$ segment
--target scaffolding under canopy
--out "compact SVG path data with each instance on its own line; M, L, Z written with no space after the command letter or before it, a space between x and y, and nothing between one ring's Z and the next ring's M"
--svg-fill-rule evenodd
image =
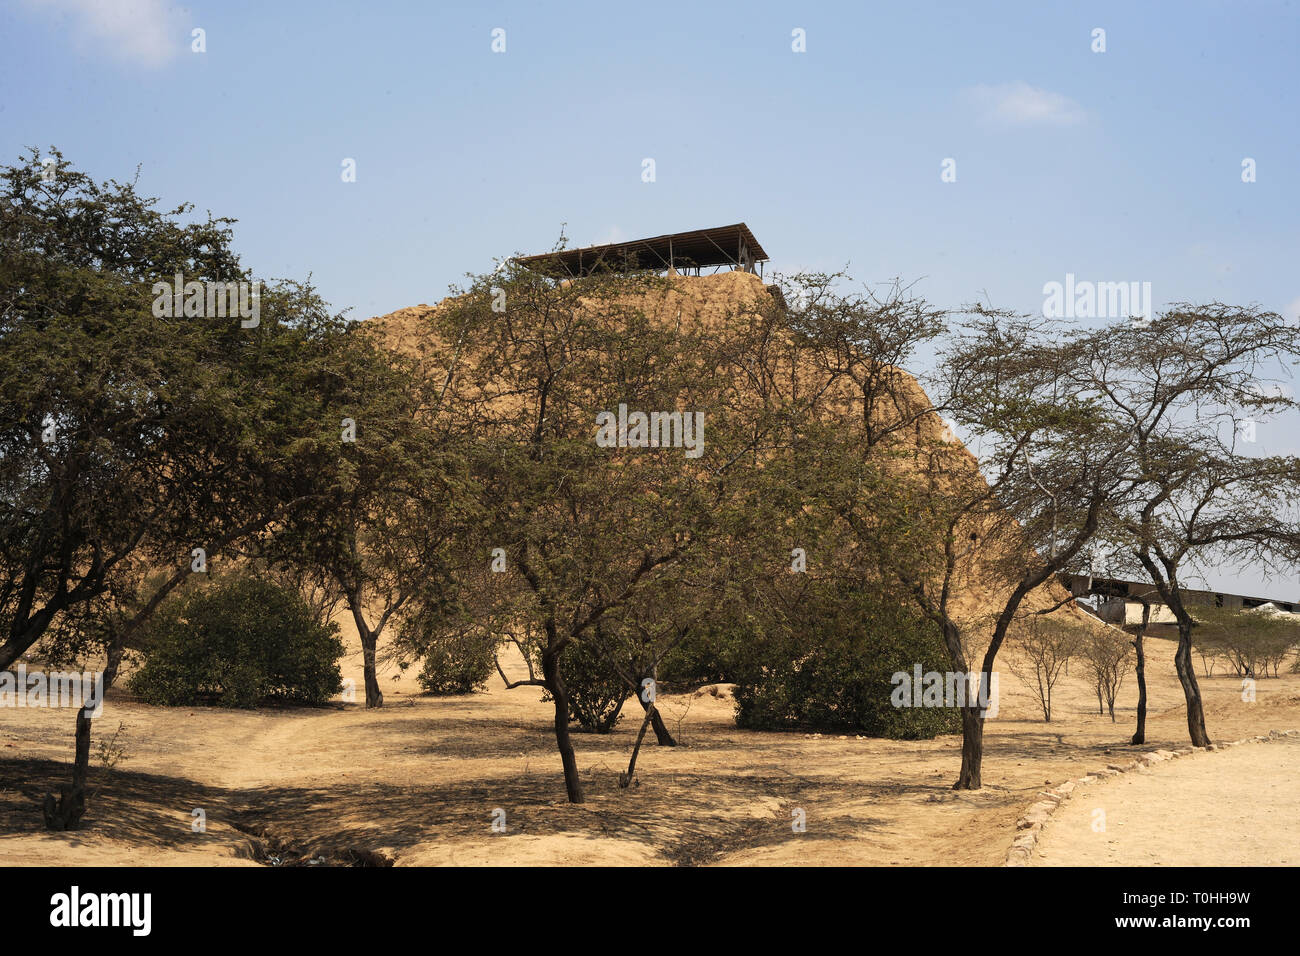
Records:
M654 237L520 257L517 262L576 277L601 270L641 269L700 273L701 269L727 267L760 274L768 256L745 223L663 235Z

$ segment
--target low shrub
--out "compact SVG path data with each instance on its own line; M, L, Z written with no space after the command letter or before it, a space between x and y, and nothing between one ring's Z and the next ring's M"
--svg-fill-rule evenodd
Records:
M437 696L468 694L483 688L495 669L495 641L480 632L476 631L435 638L422 643L425 648L422 667L416 680L426 693Z
M960 729L960 712L954 707L895 707L891 702L896 671L911 674L918 663L924 672L948 670L947 657L935 625L901 603L850 596L813 602L797 619L773 634L753 634L736 679L737 724L744 728L773 730L800 729L835 731L899 739L925 739Z
M341 689L340 659L345 651L335 623L323 624L298 592L249 574L241 574L199 586L163 604L141 637L143 664L129 680L129 689L149 703L171 706L207 704L230 707L251 707L269 701L322 705Z
M569 698L569 718L585 730L601 734L610 732L620 718L622 707L631 694L629 685L594 648L581 642L575 642L566 648L560 657L559 671ZM544 693L542 700L549 702L552 698L549 693Z

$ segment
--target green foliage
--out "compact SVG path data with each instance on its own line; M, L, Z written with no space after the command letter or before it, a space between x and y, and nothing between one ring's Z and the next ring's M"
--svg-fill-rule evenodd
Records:
M97 183L53 152L56 162L46 170L35 153L0 171L0 617L10 638L0 645L0 668L39 641L57 618L101 597L128 565L186 574L192 547L203 546L210 557L285 517L339 456L338 422L346 413L350 335L309 286L288 281L261 287L258 325L245 327L241 316L156 317L154 283L191 282L253 282L233 252L230 219L189 222L191 207L163 210L128 183Z
M209 583L163 605L144 633L144 664L129 680L130 689L149 703L174 706L208 703L229 707L252 707L266 701L323 704L341 689L339 661L345 651L334 624L322 624L299 594L247 573Z
M809 603L795 620L769 634L753 633L735 688L738 726L771 730L804 729L846 732L899 739L925 739L960 729L959 713L955 708L897 707L891 705L892 675L900 671L911 673L918 662L924 671L948 669L944 648L934 626L902 603L872 596L825 597Z
M659 667L659 680L661 685L697 686L705 684L736 682L748 642L748 635L743 631L731 627L715 626L694 632L668 651Z
M483 688L495 668L494 659L495 641L476 631L448 636L428 642L417 681L426 693L437 696L466 694Z
M559 671L569 697L569 718L585 730L602 734L610 732L620 718L623 705L632 694L628 684L593 647L579 642L567 647L560 658ZM553 697L544 693L543 700L549 701Z
M416 679L426 693L438 696L466 694L482 688L494 671L499 635L485 623L490 617L489 610L500 597L498 590L483 582L492 580L481 573L476 578L476 587L466 592L482 602L466 606L449 600L439 587L431 593L415 589L397 628L394 643L404 670L416 659L423 662Z

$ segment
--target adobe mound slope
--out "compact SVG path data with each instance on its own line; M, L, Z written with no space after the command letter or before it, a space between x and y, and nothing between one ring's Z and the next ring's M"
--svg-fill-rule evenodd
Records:
M663 289L645 297L639 304L649 317L666 324L693 324L706 328L722 326L730 315L747 312L757 314L777 306L777 300L756 274L731 271L707 276L674 275ZM444 372L433 357L435 342L428 320L449 301L449 297L433 306L422 304L368 320L364 326L385 346L420 362L426 375ZM917 465L935 455L941 472L952 475L954 481L983 481L975 456L956 437L949 439L942 419L933 411L922 414L914 428L901 430L894 441L912 445ZM988 631L1009 590L999 586L986 569L987 561L965 562L959 566L954 615L965 621L971 637ZM914 414L932 404L917 380L903 369L890 369L897 377L895 389L902 414ZM1028 596L1021 610L1037 610L1051 607L1066 598L1067 593L1056 581L1049 581ZM1087 629L1112 629L1071 604L1060 611ZM968 651L982 655L984 649L973 642Z

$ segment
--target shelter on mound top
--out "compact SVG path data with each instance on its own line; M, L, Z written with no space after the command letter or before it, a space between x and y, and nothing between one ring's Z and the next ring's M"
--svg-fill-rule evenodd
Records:
M572 276L584 275L598 270L645 269L664 271L671 269L683 273L693 270L698 275L703 268L727 268L760 273L768 257L745 223L663 235L650 238L552 252L518 258L520 263L554 270Z

